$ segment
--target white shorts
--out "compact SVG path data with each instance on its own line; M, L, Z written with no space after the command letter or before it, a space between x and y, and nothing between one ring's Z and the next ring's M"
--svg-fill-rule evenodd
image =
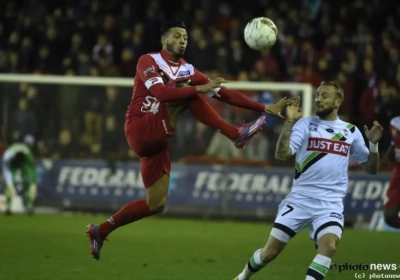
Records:
M285 243L288 243L290 239L303 229L308 226L309 228L310 239L314 240L316 247L318 246L318 241L320 237L327 233L331 233L336 235L341 239L344 223L343 208L343 202L334 202L324 201L314 198L306 197L296 193L291 193L283 200L279 206L278 213L275 220L271 234L275 238Z

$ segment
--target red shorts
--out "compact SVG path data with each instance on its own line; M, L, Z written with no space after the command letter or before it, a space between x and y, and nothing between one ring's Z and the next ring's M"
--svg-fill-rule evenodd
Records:
M387 200L384 206L384 208L399 208L400 206L400 176L398 175L396 176L392 176L388 190L387 188L386 196Z
M154 183L158 181L164 173L170 176L170 159L168 138L173 135L173 130L170 125L167 111L164 105L160 103L158 112L154 114L149 112L142 116L138 117L127 117L125 124L125 132L128 143L130 147L140 158L141 165L140 165L142 177L145 188L151 187Z

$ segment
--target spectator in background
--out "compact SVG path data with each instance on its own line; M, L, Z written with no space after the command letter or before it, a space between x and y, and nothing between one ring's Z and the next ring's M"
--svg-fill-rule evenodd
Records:
M108 161L110 169L114 172L116 168L115 161L119 159L122 148L126 146L123 142L121 136L120 138L121 133L117 128L117 123L116 119L113 115L109 115L105 120L105 125L101 143L101 149L103 153L102 157Z
M79 115L80 115L78 103L80 92L79 87L72 85L62 85L59 87L58 98L58 103L57 105L60 116L60 123L61 129L67 129L71 132L74 137L79 134ZM65 76L71 77L75 76L74 70L70 69L66 71ZM71 108L76 108L72 111Z
M58 64L58 60L55 56L53 52L50 52L49 47L45 45L43 45L39 50L38 55L34 64L34 69L39 72L43 74L56 74L57 72L57 68L59 68Z
M89 76L90 74L91 69L93 66L88 53L82 50L78 52L77 61L77 72L79 76Z
M74 158L75 156L75 146L72 140L72 136L71 132L67 129L62 129L59 134L57 143L53 150L54 150L54 152L52 156L53 159L67 159Z
M32 69L32 64L34 57L34 49L30 37L25 37L22 41L21 47L19 51L20 68L22 73L30 72Z
M104 102L103 107L103 115L107 116L111 116L115 118L118 132L123 133L123 126L125 114L125 111L119 109L125 105L121 102L121 95L117 88L115 87L107 87L106 89L106 93Z
M263 133L259 133L254 136L254 137L244 151L246 159L251 160L264 161L268 161L269 157L269 149L270 151L268 140Z
M9 57L8 69L9 73L21 73L22 71L22 69L18 54L16 53L11 53Z
M101 76L112 77L116 77L120 76L120 73L118 67L114 64L110 63L110 62L107 57L103 56L100 56L98 59L98 66L100 73Z
M82 54L80 53L86 49L86 47L83 42L82 37L79 33L75 33L71 38L71 46L69 50L68 56L69 56L75 60L75 61L79 59L79 55Z
M114 49L111 43L110 43L105 35L100 35L97 40L97 44L93 47L92 56L93 60L96 62L100 61L99 60L101 56L102 57L108 61L110 64L113 60L113 51Z
M81 98L80 104L82 104L84 108L83 107L84 114L83 112L84 131L90 138L91 140L95 141L99 141L101 137L102 125L102 118L103 120L102 111L102 105L103 95L102 91L96 88L91 88L91 90L86 93L89 96L84 96L80 95L80 100ZM87 102L81 102L85 100Z
M220 158L225 159L232 158L236 158L238 159L243 158L243 150L239 149L236 148L233 142L228 139L219 132L217 130L213 135L210 142L209 146L207 148L206 155L208 156Z
M212 78L223 75L229 79L243 81L266 81L305 82L317 86L321 80L336 79L345 91L345 98L340 111L341 118L359 126L368 125L373 118L379 118L383 124L396 110L395 105L400 91L400 60L399 56L400 32L397 0L387 0L383 6L376 1L348 1L345 5L339 1L306 0L302 1L246 1L232 0L219 2L205 1L180 1L181 13L186 19L190 32L189 36L190 44L185 57ZM177 11L161 0L147 2L120 0L117 4L104 1L71 1L64 5L51 1L25 1L3 0L0 12L0 72L14 73L59 74L73 73L78 76L107 77L133 77L136 73L137 58L143 54L159 49L159 23ZM131 89L118 87L117 101L110 100L105 87L79 86L79 100L75 100L74 91L59 85L36 85L36 90L28 89L31 85L10 85L3 86L8 95L0 95L0 103L9 102L8 127L17 119L20 126L28 121L40 123L34 128L42 143L51 143L65 125L71 132L86 136L84 156L97 156L104 130L105 116L114 115L119 126L125 110L123 98L128 100ZM243 41L243 29L246 23L255 16L254 11L273 20L278 26L278 42L267 52L257 52L250 49ZM195 123L189 113L178 125L179 143L184 143L191 138ZM229 111L217 101L209 100L213 106L228 117L235 115L240 119L245 118L248 113L242 110ZM272 142L279 126L279 120L267 120L271 130L266 135ZM74 111L79 125L66 125L66 116ZM20 98L28 98L28 108L22 112L18 105ZM256 99L266 98L265 91L256 91L250 94ZM267 98L279 99L284 92L276 92ZM59 104L59 110L53 108L52 104ZM379 83L386 80L386 89ZM35 117L28 120L29 111ZM202 153L188 149L187 153Z
M36 131L37 121L36 117L28 108L28 100L25 98L21 98L18 103L18 109L14 114L12 118L10 130L17 140L18 138L28 134L35 135Z
M134 77L136 73L136 65L137 61L132 50L127 48L123 50L121 55L120 72L123 77Z

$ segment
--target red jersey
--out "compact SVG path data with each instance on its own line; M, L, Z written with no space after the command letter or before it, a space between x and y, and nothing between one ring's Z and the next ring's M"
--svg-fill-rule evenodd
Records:
M146 114L157 114L159 110L159 106L165 106L161 104L175 100L189 98L197 94L195 85L204 85L210 81L207 76L196 69L193 65L188 63L182 58L177 62L171 61L171 55L164 50L160 52L142 55L139 59L137 64L136 75L134 79L134 86L132 98L126 116L128 118L140 117ZM185 87L179 88L179 86L186 83L191 80L190 87Z
M395 164L394 171L395 175L396 175L400 176L400 116L397 116L392 119L390 123L390 130L392 141L392 145L394 145L395 157Z

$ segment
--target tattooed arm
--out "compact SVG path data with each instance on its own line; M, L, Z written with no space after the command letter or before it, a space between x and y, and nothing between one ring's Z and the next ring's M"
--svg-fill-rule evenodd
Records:
M286 160L288 159L299 150L303 142L303 140L308 128L306 119L299 119L302 117L302 113L301 109L295 104L291 104L293 105L288 106L285 111L287 119L281 132L279 139L278 138L275 154L275 158L279 160Z
M379 167L379 152L370 152L368 156L368 158L366 162L361 164L364 168L367 173L370 174L374 175L377 174Z
M282 130L279 138L277 142L275 154L275 158L279 160L285 160L289 159L292 155L292 150L290 146L290 139L293 127L295 123L294 121L286 121Z

